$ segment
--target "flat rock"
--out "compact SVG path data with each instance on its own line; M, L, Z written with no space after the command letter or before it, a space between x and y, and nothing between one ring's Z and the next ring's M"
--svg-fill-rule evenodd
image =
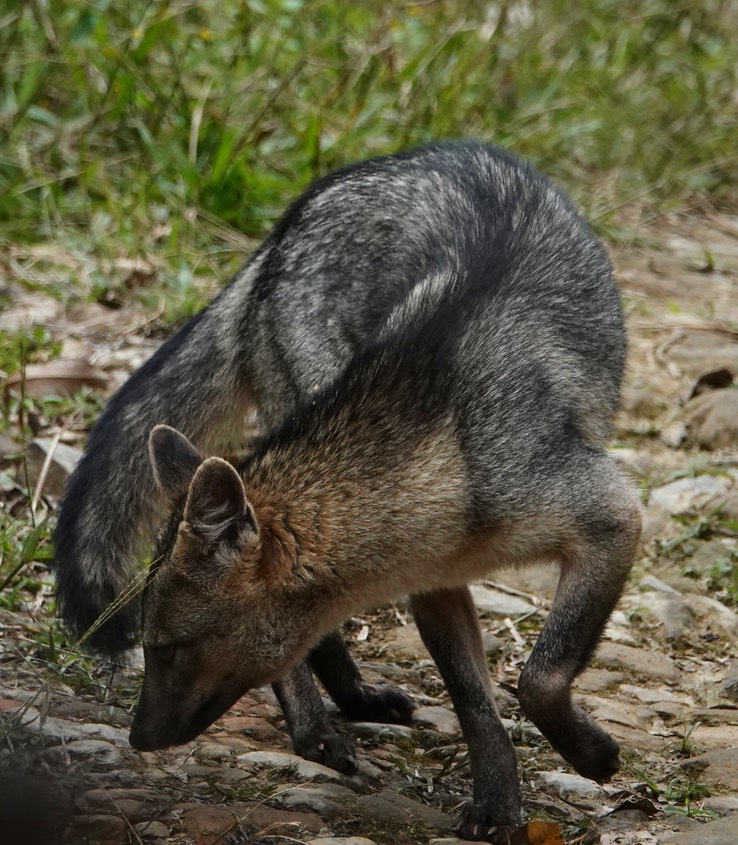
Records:
M691 400L687 406L687 430L691 439L701 447L710 450L738 446L738 389L729 387L710 391Z
M169 837L170 833L168 827L160 821L155 820L153 821L145 821L137 823L135 827L137 835L145 839L156 839Z
M738 789L738 747L719 748L682 762L682 768L688 771L699 773L700 779L710 786L717 786L732 789Z
M729 474L723 475L704 474L693 477L682 478L651 490L648 503L649 507L654 506L671 515L680 515L692 513L699 513L714 507L723 502L734 486L734 479Z
M384 790L376 794L361 796L356 801L357 812L367 820L381 824L410 824L419 822L428 827L440 830L450 830L453 826L453 820L449 815L432 807L427 806L404 795L391 790Z
M646 730L651 726L654 716L653 711L642 705L638 705L618 699L600 698L593 696L587 696L585 700L590 708L591 716L595 721L621 725L637 730Z
M314 762L308 761L298 756L283 752L253 751L239 755L236 759L242 766L255 768L262 767L269 767L277 769L283 772L293 771L296 778L303 780L312 780L319 783L327 782L340 784L350 787L352 783L351 779L328 767Z
M22 715L21 722L27 729L59 741L68 742L85 739L99 739L120 745L128 746L129 731L127 730L103 724L84 723L74 722L53 717L42 718L40 712L34 707L29 706Z
M75 759L90 760L96 767L109 768L120 765L124 759L121 753L112 743L102 740L89 739L91 740L75 740L62 745L51 747L46 753L55 753L60 756L66 754Z
M345 802L355 799L355 793L350 789L334 784L309 784L299 787L294 787L279 791L272 800L284 807L291 808L297 808L306 807L323 817L329 819L335 818L345 812Z
M596 801L603 804L607 794L604 788L592 781L578 775L560 772L551 772L539 771L535 774L541 782L555 791L562 799L571 803Z
M371 739L408 740L412 738L412 728L406 725L390 723L386 724L377 722L346 722L344 727L353 734L362 738Z
M526 615L538 610L535 605L523 598L503 592L481 584L470 585L470 589L475 606L479 611L495 615L513 618Z
M738 701L738 660L733 660L728 669L723 686L723 691L727 697L735 701Z
M454 836L445 836L440 839L428 839L428 845L478 845L478 843L472 842L471 839L458 839Z
M188 835L195 841L196 845L208 845L224 834L236 823L236 817L232 811L221 807L203 804L186 811L182 817L182 823Z
M619 643L605 641L600 644L595 657L595 661L610 667L615 667L657 680L674 682L678 680L680 673L676 663L667 656L650 649L639 649Z
M625 680L625 676L622 672L618 672L602 669L588 668L576 681L576 689L580 691L593 693L602 692L618 686Z
M223 761L230 759L235 754L234 749L226 745L215 743L204 743L198 746L197 751L197 756L204 760Z
M703 806L707 809L719 814L724 814L730 812L738 812L738 795L730 795L728 796L711 796L703 800Z
M660 845L732 845L738 841L738 814L731 814L724 818L702 824L694 830L672 834L667 834L660 836Z
M723 369L727 369L734 373L738 373L738 344L734 343L730 339L716 333L698 331L689 331L683 339L669 347L667 354L670 359L677 363L686 374L695 379L707 373Z
M299 812L275 808L261 803L254 805L235 804L233 806L239 817L259 830L268 831L275 834L284 833L294 834L303 831L314 834L322 832L326 826L320 816L311 812Z
M705 750L710 751L738 747L738 726L721 724L716 725L700 724L691 734L692 743L701 750ZM693 718L699 721L701 716L692 714Z
M409 658L414 660L420 658L424 659L428 657L428 653L423 643L417 628L413 621L406 625L398 626L387 631L384 637L384 643L391 654Z
M684 704L694 706L693 700L684 694L676 694L668 688L662 687L644 687L627 684L620 685L620 692L635 698L645 704L653 704L663 702L668 702Z
M644 612L646 616L660 625L663 637L669 641L676 641L686 638L690 632L695 631L697 620L696 615L689 603L685 598L675 593L658 592L654 591L638 594L628 594L621 599L621 606L628 609Z
M453 837L444 837L442 838L430 838L427 845L475 845L472 841Z
M456 714L448 708L439 705L420 707L413 712L413 721L428 725L440 733L449 734L455 734L460 733L461 728Z

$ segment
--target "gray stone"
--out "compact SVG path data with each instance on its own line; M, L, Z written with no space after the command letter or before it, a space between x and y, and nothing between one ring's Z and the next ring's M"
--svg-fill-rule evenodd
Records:
M595 693L614 688L621 684L625 679L625 675L621 672L616 672L608 670L589 668L576 680L576 689L583 692Z
M706 631L719 631L734 639L738 636L738 615L719 601L708 596L699 595L695 593L684 594L683 598L691 610L697 617L702 619Z
M411 622L403 626L398 626L387 631L384 639L384 643L390 653L410 658L410 659L427 658L428 654L415 624Z
M505 640L493 634L489 631L484 630L482 633L482 638L484 650L487 657L495 658L499 656L506 644Z
M129 731L104 724L74 722L53 717L43 718L38 710L34 707L29 706L22 715L21 722L27 729L59 741L69 742L84 739L100 739L120 745L128 746Z
M559 772L549 772L539 771L535 774L541 782L554 790L563 799L572 803L595 800L602 804L606 796L605 791L595 782L574 774Z
M390 723L389 724L374 722L347 722L344 727L352 733L362 738L384 740L410 740L412 737L412 730L409 726Z
M618 643L604 642L598 648L595 658L597 662L632 672L655 680L675 682L681 675L675 662L668 657L655 651L635 648Z
M699 543L698 547L689 559L688 564L690 569L695 573L699 575L707 575L717 562L721 560L729 560L736 551L736 542L732 539L713 539L708 541Z
M350 778L326 766L306 760L295 755L282 752L254 751L238 755L237 760L242 766L255 768L270 767L285 772L293 770L297 778L301 780L312 780L319 783L325 782L351 786L352 782Z
M203 760L224 761L229 759L234 756L234 749L225 745L217 743L204 743L198 747L197 752L198 756Z
M104 740L88 739L90 740L77 740L69 742L62 746L55 746L54 750L65 750L72 758L89 759L98 767L108 768L120 765L123 760L122 754L114 745Z
M738 811L738 795L731 795L727 796L711 796L707 798L702 802L705 809L709 810L716 813L721 814Z
M738 660L733 660L728 669L723 686L723 690L726 696L734 701L738 701Z
M641 589L645 591L652 590L665 593L676 596L680 595L678 591L670 585L653 575L649 574L642 578L639 585Z
M668 350L668 357L678 365L689 376L696 379L707 373L723 369L727 369L734 373L738 373L738 345L725 336L712 332L690 331L677 343L671 345Z
M663 845L663 841L652 833L646 830L623 831L618 830L610 832L603 832L599 840L599 845Z
M308 845L375 845L374 841L364 837L338 837L329 836L325 837L319 837L308 841Z
M631 696L646 704L653 704L663 702L671 702L694 706L694 700L683 694L676 694L670 690L664 687L644 687L627 684L624 684L619 687L621 693Z
M411 824L418 821L428 827L440 830L450 830L453 826L453 821L449 815L435 808L429 807L402 794L391 790L384 790L376 794L361 796L356 801L357 810L361 816L372 822L396 824Z
M652 489L649 499L649 506L655 506L669 514L676 515L702 512L711 508L722 502L733 487L733 479L725 475L704 474L693 477L682 478L665 485Z
M738 789L738 747L720 748L686 760L682 764L682 768L690 772L695 772L699 774L701 780L709 786L716 786L731 789Z
M324 818L331 819L345 813L345 802L356 797L353 791L340 785L328 783L324 784L313 784L281 790L272 799L281 806L289 808L309 808Z
M413 713L413 721L428 725L440 733L449 734L456 734L460 732L460 725L456 714L448 708L438 705L417 708Z
M666 640L673 641L684 639L695 627L695 615L688 602L675 591L670 592L650 592L638 594L630 594L623 597L621 601L621 606L627 609L645 611L646 615L661 626L661 632Z
M479 611L496 615L513 618L523 616L539 609L523 598L506 593L480 584L469 586L474 602Z
M163 822L156 821L146 821L136 824L135 828L139 836L146 839L152 839L165 838L169 837L169 830Z
M427 845L472 845L471 840L465 840L454 837L447 837L443 838L430 838Z
M672 834L663 834L660 838L661 845L734 845L738 840L738 814L732 814L724 818L702 824L697 828L689 831Z
M687 430L691 439L704 449L730 448L738 445L738 389L730 387L708 392L689 402L687 408L689 415L687 422Z

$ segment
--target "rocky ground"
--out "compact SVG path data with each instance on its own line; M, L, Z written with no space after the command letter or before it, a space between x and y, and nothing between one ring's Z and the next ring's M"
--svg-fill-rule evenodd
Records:
M626 591L591 666L576 684L581 702L622 745L623 769L604 788L573 774L521 714L514 697L515 681L545 617L557 581L553 569L495 573L474 589L499 706L518 750L530 842L614 845L734 845L738 840L738 392L732 382L738 375L738 217L678 216L642 228L642 247L614 250L630 330L631 354L622 409L612 451L642 486L646 517L642 550ZM126 739L141 672L132 666L110 677L103 667L75 659L64 662L53 655L53 635L41 649L47 602L41 589L37 602L0 613L3 641L0 665L0 705L4 728L0 775L0 809L13 842L54 842L81 843L287 843L319 845L451 845L457 811L471 790L466 750L441 681L404 604L379 609L347 623L345 633L368 681L397 683L421 704L411 725L338 724L358 742L360 773L350 778L292 755L283 718L270 691L251 693L193 744L163 752L136 753ZM105 311L78 316L64 339L64 357L91 356L100 372L122 375L147 355L152 345L133 329L140 315L126 314L129 325L101 324ZM46 430L30 464L38 470L50 440L56 451L45 482L49 495L64 483L64 443L73 447L81 434Z

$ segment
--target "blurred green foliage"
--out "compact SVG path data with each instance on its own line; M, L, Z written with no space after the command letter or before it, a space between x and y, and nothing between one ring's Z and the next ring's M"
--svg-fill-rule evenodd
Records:
M72 231L103 248L110 237L131 253L150 250L154 231L167 252L213 245L224 227L258 237L308 181L341 163L439 138L473 136L492 140L531 158L568 188L590 218L603 221L621 206L637 201L654 208L700 199L735 204L738 82L738 4L733 0L589 0L574 4L561 0L344 3L310 0L5 0L0 15L0 240L39 240Z

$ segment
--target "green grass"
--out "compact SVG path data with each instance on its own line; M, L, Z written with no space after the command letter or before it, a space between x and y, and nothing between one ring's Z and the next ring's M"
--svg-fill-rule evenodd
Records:
M637 201L654 207L702 199L728 203L738 172L735 150L738 49L736 4L717 0L618 0L503 2L344 3L295 0L129 0L9 0L0 22L0 236L7 240L70 237L99 252L164 253L190 256L199 251L222 251L224 229L260 238L289 200L311 179L347 161L444 137L476 136L515 148L564 183L592 219L605 221L622 205Z

